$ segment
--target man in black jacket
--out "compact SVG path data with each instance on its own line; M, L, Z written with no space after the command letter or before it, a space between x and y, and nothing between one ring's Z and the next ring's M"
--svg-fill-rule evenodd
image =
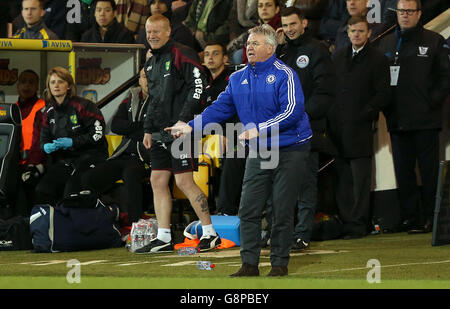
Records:
M395 170L398 188L402 220L401 228L413 232L430 232L438 178L439 162L439 132L442 126L442 105L450 90L450 68L448 55L449 49L444 47L445 42L443 37L437 33L424 29L419 21L421 16L421 5L420 0L400 0L397 5L397 15L398 25L395 31L381 40L379 47L390 59L391 71L391 87L393 92L392 103L386 111L387 126L390 133ZM417 160L422 182L422 199L417 186L415 168Z
M169 181L173 173L177 185L189 200L202 225L203 234L197 248L202 251L210 250L220 245L221 241L214 229L210 217L207 197L196 184L193 179L193 171L196 170L197 160L193 155L193 146L180 150L176 157L172 148L173 137L163 129L179 122L187 122L193 118L193 107L199 104L203 98L205 83L205 76L197 55L195 51L170 39L171 29L169 20L162 15L157 14L148 18L146 25L147 39L151 47L152 55L147 61L144 67L147 75L150 96L148 109L144 124L144 146L151 151L152 169L151 181L154 197L154 205L158 223L158 232L156 240L135 253L152 253L172 251L173 245L170 228L170 222L172 206L172 198L169 186Z
M145 72L142 68L140 73L139 86L131 89L128 97L120 104L118 109L112 120L111 127L112 132L123 136L122 141L115 151L105 162L97 164L94 168L83 174L82 179L82 185L84 190L89 189L101 194L112 188L117 180L123 180L124 186L121 197L121 205L125 206L128 213L129 222L136 222L142 217L143 209L143 180L149 177L150 173L149 163L150 163L149 153L143 146L142 141L144 133L143 126L143 122L147 109L148 87Z
M44 7L45 1L41 0L22 0L22 9L21 13L24 21L24 26L16 32L13 36L13 38L22 39L35 39L54 40L58 40L59 38L56 34L47 27L44 21L44 16L45 12Z
M370 31L367 21L364 17L352 17L349 21L348 34L352 45L337 52L333 60L335 65L337 78L337 96L336 101L329 113L330 127L330 134L337 148L339 153L335 160L335 186L336 200L340 217L344 224L344 238L357 238L365 236L369 222L370 197L373 148L373 123L377 118L380 110L386 107L389 101L389 70L387 57L369 44Z
M327 135L326 115L332 104L335 96L334 86L335 80L334 71L330 56L324 45L313 38L307 27L308 21L297 7L290 7L282 10L281 14L283 37L287 42L278 49L277 53L282 60L296 71L300 78L305 98L305 109L308 114L313 132L310 155L307 160L307 167L301 187L298 205L298 222L295 228L293 250L301 250L309 247L317 202L317 180L319 164L319 152L335 155L335 149Z
M115 17L116 5L115 0L98 0L93 4L94 8L94 12L96 23L82 35L81 42L98 43L116 43L131 44L135 43L134 37L131 31L130 31L121 24L118 23Z

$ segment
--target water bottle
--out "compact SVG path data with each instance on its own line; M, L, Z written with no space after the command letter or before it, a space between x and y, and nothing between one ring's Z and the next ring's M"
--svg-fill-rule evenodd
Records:
M148 245L152 240L156 238L157 234L157 224L156 220L152 219L149 219L145 220L146 227L145 240L145 245Z
M197 261L197 263L196 264L198 269L203 270L212 270L215 266L215 264L213 264L209 261Z
M134 224L133 222L132 227L130 234L130 251L134 253L137 248L136 247L136 229L137 227L135 222Z
M145 225L138 223L135 230L135 249L139 249L143 247L145 244Z
M198 249L195 247L182 247L177 250L179 256L182 256L193 255L197 253L198 253Z

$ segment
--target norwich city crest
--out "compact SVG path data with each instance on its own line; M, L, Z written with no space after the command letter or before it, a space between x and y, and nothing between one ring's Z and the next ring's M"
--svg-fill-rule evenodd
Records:
M74 114L70 116L70 120L72 123L72 124L76 125L78 121L77 116L78 115Z

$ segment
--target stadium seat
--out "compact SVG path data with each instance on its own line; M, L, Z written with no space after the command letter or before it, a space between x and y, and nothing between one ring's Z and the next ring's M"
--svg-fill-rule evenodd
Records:
M16 196L18 185L18 178L20 154L21 130L21 116L19 107L15 104L2 103L0 106L0 207L9 207L9 205Z
M109 156L111 156L120 144L122 140L123 136L121 135L105 135L105 137L108 143L108 150Z
M199 157L198 171L195 171L193 174L194 181L208 198L212 195L212 185L213 169L212 160L208 155L204 154L200 154ZM173 198L178 199L187 199L187 198L174 182L173 187Z
M208 135L202 139L202 141L198 146L200 150L199 152L198 171L193 172L194 181L208 198L211 203L214 199L213 193L214 191L213 185L214 183L213 178L216 174L215 169L220 167L221 147L221 139L220 135ZM183 192L178 188L174 181L172 193L174 199L187 199Z
M222 145L221 147L222 140L221 136L217 134L213 135L208 135L202 139L202 146L203 150L202 153L207 154L209 155L215 168L219 168L220 166L220 159L222 156L221 151L222 153Z

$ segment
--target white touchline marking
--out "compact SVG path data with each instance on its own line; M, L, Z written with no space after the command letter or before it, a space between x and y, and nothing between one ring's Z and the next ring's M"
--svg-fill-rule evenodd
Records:
M424 262L411 263L407 263L388 265L381 265L380 268L395 267L409 266L420 265L426 265L437 264L450 263L450 260L444 260L444 261ZM301 274L308 274L325 273L334 272L347 271L362 270L366 270L369 268L367 267L357 267L355 268L350 268L340 269L330 270L311 272L302 272L292 273L292 275Z
M115 265L119 267L124 266L131 266L143 264L146 264L157 263L161 261L140 261L142 262L138 262L122 263L117 265Z

